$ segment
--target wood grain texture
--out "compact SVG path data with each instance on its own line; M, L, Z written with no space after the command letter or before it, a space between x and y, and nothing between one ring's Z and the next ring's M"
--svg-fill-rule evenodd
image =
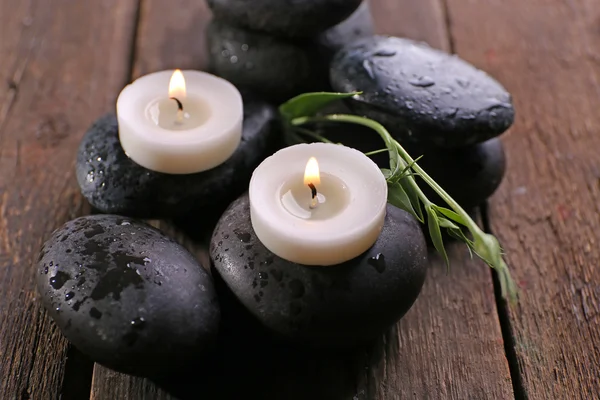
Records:
M600 134L600 70L598 22L600 18L600 3L594 0L473 1L449 0L450 17L456 50L462 56L497 77L513 95L517 112L515 127L504 137L508 156L508 176L491 203L491 225L506 250L508 260L521 287L521 297L518 306L507 311L515 343L514 347L522 380L521 396L533 399L591 399L600 396L600 240Z
M344 354L329 354L296 349L267 341L258 334L245 330L241 336L226 332L217 358L204 378L198 376L181 383L164 384L165 390L148 380L116 373L98 365L94 366L93 400L118 399L194 399L200 394L217 399L259 398L264 399L351 399L356 400L417 398L422 399L507 399L512 398L510 375L504 353L502 336L497 317L491 276L486 266L470 260L465 248L453 245L449 255L453 261L451 273L447 276L445 266L436 256L432 258L430 273L420 298L398 326L385 335L373 346ZM436 1L416 2L389 0L372 1L375 19L383 32L427 40L435 47L449 49L441 4ZM175 47L162 44L159 57L151 45L139 44L145 41L170 41L170 38L149 39L139 35L134 70L144 72L179 66L174 60L184 63L190 60ZM169 32L178 20L166 16L175 5L146 0L142 7L141 27L152 27L153 32ZM179 35L178 44L187 48L199 41L201 36L194 30L187 35ZM193 253L203 255L204 248L177 235ZM203 65L201 56L194 64Z
M443 0L369 0L370 5L374 19L377 34L384 34L408 38L425 42L435 47L446 51L450 51L450 45L445 17L445 13Z
M128 0L111 0L89 3L60 0L49 2L32 0L15 3L8 1L0 1L0 284L1 291L0 312L0 397L10 399L54 399L59 397L65 369L67 343L40 307L34 285L34 267L41 244L53 230L69 219L80 215L85 208L74 178L74 160L78 142L88 125L96 116L113 107L116 95L126 80L136 2Z
M204 0L175 0L166 2L161 0L141 0L140 20L137 39L133 74L135 78L153 72L166 69L204 69L206 65L206 44L204 31L211 14Z
M452 267L448 275L445 263L435 254L430 254L430 265L428 278L422 292L414 306L400 322L397 331L388 334L379 349L384 354L375 356L371 369L367 372L364 386L368 399L507 399L514 398L510 374L504 352L504 343L498 320L491 276L485 265L478 261L471 260L468 250L460 243L447 246Z

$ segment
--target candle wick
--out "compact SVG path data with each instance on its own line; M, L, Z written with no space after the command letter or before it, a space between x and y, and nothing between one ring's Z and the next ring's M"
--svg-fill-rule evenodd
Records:
M310 183L308 185L311 190L311 196L312 194L311 201L311 202L309 206L312 209L316 208L318 204L317 191L317 190L314 184Z
M183 118L183 105L181 101L175 97L171 97L169 98L175 101L176 101L178 107L177 116L177 120L178 122L182 122Z

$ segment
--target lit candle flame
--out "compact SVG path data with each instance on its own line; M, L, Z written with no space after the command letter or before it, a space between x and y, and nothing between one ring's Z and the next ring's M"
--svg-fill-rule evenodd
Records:
M319 167L317 161L315 157L311 157L308 161L305 169L304 180L304 184L307 185L309 184L318 185L320 184L320 176Z
M186 98L186 86L184 77L181 70L177 69L173 73L169 85L169 98L175 98L182 101Z

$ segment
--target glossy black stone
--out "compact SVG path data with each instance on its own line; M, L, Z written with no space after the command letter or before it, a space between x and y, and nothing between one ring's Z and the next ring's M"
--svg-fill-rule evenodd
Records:
M330 72L330 81L334 90L342 92L362 91L363 93L347 101L355 113L369 117L383 123L398 140L423 146L430 145L449 147L460 147L483 142L499 135L509 128L514 119L514 110L510 94L495 80L484 72L455 56L433 49L425 44L395 37L374 36L357 41L339 51L332 62Z
M215 17L234 25L279 36L294 37L305 37L314 36L341 22L351 15L357 8L363 0L310 0L294 1L268 0L208 0L207 2Z
M211 21L207 29L208 48L210 57L211 70L216 74L233 83L239 87L248 89L276 102L282 102L294 96L305 92L325 90L329 89L328 74L328 60L322 56L322 49L315 45L314 41L292 41L262 33L248 30L231 25L216 19Z
M334 53L343 47L361 38L373 35L374 29L372 16L368 2L364 1L352 15L337 25L330 28L317 36L317 43L325 49L327 58L331 58Z
M226 162L210 170L193 174L179 175L166 174L148 170L140 166L126 156L119 142L117 118L112 114L106 115L95 122L85 135L78 150L76 169L77 179L82 193L92 206L102 212L146 218L163 218L178 217L199 210L206 214L216 209L221 209L246 190L252 172L264 158L280 148L281 137L275 108L260 101L245 101L242 140L237 150Z
M79 218L69 222L54 232L42 249L37 266L37 285L43 304L62 332L78 349L95 361L113 369L127 373L153 377L162 376L196 362L211 351L218 331L220 311L212 279L188 251L156 229L130 218L111 215L96 215Z
M423 158L418 163L426 172L464 208L468 210L480 205L496 191L503 179L506 167L506 159L503 144L499 138L495 138L482 143L457 149L443 149L432 147L421 149L407 147L407 151L415 158L423 154ZM431 188L417 179L419 184L430 199L441 205L443 204Z
M222 217L216 228L211 242L210 253L214 269L230 290L252 315L273 332L287 339L320 346L351 346L371 340L395 323L410 308L420 292L426 275L427 262L426 243L418 223L408 213L388 205L384 228L379 238L372 248L357 258L336 266L318 267L295 264L277 257L261 244L254 232L250 221L248 196L244 195L233 203Z
M496 191L503 179L506 168L506 159L503 144L499 138L494 138L482 143L455 149L437 147L433 146L421 147L404 144L405 148L414 159L423 156L417 163L464 208L468 210L480 205ZM330 140L352 147L364 152L369 152L385 148L385 144L378 134L369 128L361 126L348 124L328 124L317 127L319 133ZM428 197L437 204L446 206L433 190L420 179L416 178L419 185ZM389 156L386 151L369 157L381 168L389 168Z

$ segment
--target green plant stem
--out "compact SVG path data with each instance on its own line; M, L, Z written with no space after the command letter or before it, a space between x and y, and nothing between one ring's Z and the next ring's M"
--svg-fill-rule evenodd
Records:
M307 129L300 128L296 127L295 129L297 129L299 133L310 137L321 142L333 144L334 142L318 134Z
M371 151L363 154L367 155L365 156L370 156L381 153L386 152L389 150L387 149L381 149L377 150Z
M355 115L339 114L330 115L315 117L302 117L292 120L292 125L301 125L312 122L342 122L358 124L368 127L376 131L382 137L388 148L393 147L399 152L404 162L411 164L414 171L418 173L425 182L458 214L467 222L467 228L480 234L485 234L470 217L466 211L432 178L420 167L402 146L393 139L387 130L379 123L375 121ZM425 207L433 205L420 188L413 177L407 177L412 187L419 196ZM395 169L393 165L389 167Z
M391 180L400 169L410 165L412 170L424 180L442 199L463 221L463 225L469 230L475 239L473 243L467 243L471 249L491 267L497 270L503 296L512 300L516 300L516 287L511 277L506 264L502 258L500 245L495 237L482 231L465 210L432 178L426 173L380 123L370 119L354 115L340 114L311 117L298 117L291 120L292 126L299 126L307 123L324 122L341 122L357 124L370 128L377 132L384 141L390 154ZM404 177L417 195L426 210L436 207L427 197L418 185L415 179L410 173ZM401 157L397 159L392 155L397 154Z

